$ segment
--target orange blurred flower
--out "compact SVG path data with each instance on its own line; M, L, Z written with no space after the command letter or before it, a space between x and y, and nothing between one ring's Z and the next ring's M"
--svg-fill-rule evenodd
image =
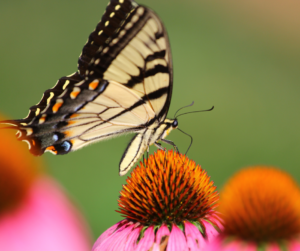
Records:
M35 159L27 153L27 146L16 141L12 131L4 130L0 130L0 137L1 141L0 146L0 214L7 210L11 210L19 205L25 197L29 190L33 182L36 177L39 170L39 164L37 159Z
M300 244L299 233L300 235L300 191L298 186L291 176L285 172L276 168L261 166L247 168L240 171L229 180L222 191L220 197L220 206L219 210L224 221L224 231L221 238L217 242L213 250L243 250L248 246L252 251L264 247L268 250L280 250L285 247L285 250L299 250Z
M19 251L64 251L68 250L77 251L86 251L90 250L90 241L88 228L82 217L74 206L69 202L60 186L51 179L42 174L41 169L41 162L36 158L31 156L28 151L27 146L15 140L15 135L9 131L0 129L0 137L1 141L0 146L0 250Z

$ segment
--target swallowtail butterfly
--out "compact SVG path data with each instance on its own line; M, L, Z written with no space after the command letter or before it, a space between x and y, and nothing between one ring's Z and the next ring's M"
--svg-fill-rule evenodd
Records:
M127 147L120 161L120 175L124 175L153 143L161 149L160 141L174 145L171 141L164 139L172 129L177 128L178 124L176 119L165 119L170 105L173 84L171 55L169 42L166 31L159 17L149 8L142 6L131 0L111 0L101 20L89 37L79 58L77 72L59 79L53 88L45 91L40 102L30 108L28 116L24 119L4 121L0 122L10 124L9 128L18 129L17 135L18 139L27 142L31 153L35 155L40 155L47 151L56 154L64 154L78 149L93 142L99 141L127 133L136 133Z

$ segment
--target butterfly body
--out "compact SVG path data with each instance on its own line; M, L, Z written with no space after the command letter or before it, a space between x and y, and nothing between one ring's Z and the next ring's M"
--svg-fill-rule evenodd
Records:
M90 36L79 58L77 72L68 76L60 78L53 88L46 91L38 104L30 108L30 112L26 118L18 120L3 121L18 131L17 135L19 139L28 143L31 154L40 155L47 151L56 154L65 154L83 147L88 144L128 133L136 133L123 155L120 164L120 174L124 175L152 144L160 148L159 140L174 145L173 143L164 139L178 125L177 120L170 120L166 118L170 103L173 83L171 53L167 35L162 23L155 13L145 7L137 5L133 0L111 0L100 22Z

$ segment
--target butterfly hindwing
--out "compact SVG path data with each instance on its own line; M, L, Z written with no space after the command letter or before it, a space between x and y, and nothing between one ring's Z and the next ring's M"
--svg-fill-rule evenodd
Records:
M123 133L139 131L143 130L145 125L155 117L155 114L149 105L135 93L123 85L113 81L100 80L84 80L74 85L73 88L66 89L62 94L52 99L49 104L41 114L37 116L27 125L20 125L19 128L21 133L20 140L27 140L31 145L31 152L36 155L40 155L45 151L49 151L55 154L64 154L78 149L90 143L115 136Z
M70 142L65 142L67 134L65 132L65 128L68 128L72 122L72 116L75 112L83 107L90 101L94 99L101 92L103 88L100 84L96 85L94 89L90 90L91 81L84 81L72 83L67 79L68 88L62 87L63 91L59 95L52 90L46 91L47 94L50 93L48 99L45 94L40 103L36 107L37 110L42 104L45 106L41 112L35 114L29 123L26 123L18 121L12 121L18 124L17 125L19 130L18 136L20 140L26 141L29 145L30 151L35 155L41 155L45 150L49 150L47 147L54 145L60 149L60 145L66 146L61 151L57 150L53 153L63 154L69 152L72 146ZM47 98L45 103L44 98Z
M72 149L75 150L89 143L109 138L128 132L136 132L144 129L144 125L148 123L155 115L153 111L142 99L129 89L118 83L113 81L106 81L105 89L96 97L72 115L72 118L70 126L64 128L65 134L69 136L69 140L71 140L73 147ZM121 99L118 97L124 97Z

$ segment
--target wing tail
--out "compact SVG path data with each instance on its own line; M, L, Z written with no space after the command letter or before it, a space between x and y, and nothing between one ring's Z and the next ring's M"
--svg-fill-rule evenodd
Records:
M19 120L8 120L0 121L0 129L12 129L17 130L16 136L19 141L23 141L27 143L30 151L33 155L40 156L45 151L40 148L40 143L41 143L39 139L35 137L33 128L27 125L26 121L28 121L26 119L23 119Z
M0 126L9 125L5 127L1 127L1 129L18 129L18 127L20 123L18 120L2 120L4 121L0 121L0 125L2 125Z

